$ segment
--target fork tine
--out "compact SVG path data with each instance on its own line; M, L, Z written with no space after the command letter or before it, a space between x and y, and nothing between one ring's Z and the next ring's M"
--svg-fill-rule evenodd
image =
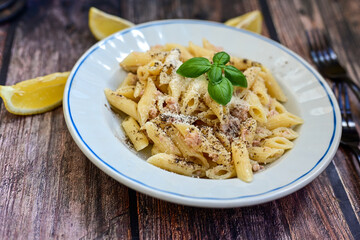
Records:
M330 56L327 50L328 49L328 45L326 45L325 37L323 31L322 31L319 29L314 29L314 33L316 37L318 46L318 54L321 55L320 59L320 63L324 64L329 64L331 60Z
M318 29L314 29L310 32L312 33L315 44L315 48L316 48L315 54L316 54L319 61L318 62L318 67L320 68L324 67L325 63L325 59L323 55L323 47L320 40L320 35L318 31Z
M342 102L342 87L343 85L339 82L336 83L338 90L338 102L340 106L341 114L343 117L345 112L344 109Z
M309 51L314 51L313 44L313 40L311 38L310 33L307 29L305 32L308 48L311 50Z
M319 62L319 59L316 53L315 52L317 47L312 34L310 33L312 32L306 31L305 30L306 36L308 47L309 48L311 57L316 65L318 66Z
M323 33L323 35L324 43L328 51L329 56L332 61L338 61L337 55L336 54L333 49L331 44L330 41L329 35L325 33Z
M350 124L354 123L353 120L351 110L349 96L348 92L348 88L345 86L344 87L344 94L345 108L346 120L348 125L352 125ZM355 124L354 125L355 127Z

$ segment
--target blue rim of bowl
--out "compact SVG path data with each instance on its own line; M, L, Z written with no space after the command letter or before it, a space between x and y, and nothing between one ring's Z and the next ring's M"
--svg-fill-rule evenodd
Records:
M161 193L170 194L174 196L185 198L203 200L234 200L262 196L285 188L297 182L302 179L315 169L323 160L333 145L336 132L337 121L334 104L324 84L313 70L313 69L304 63L306 62L290 50L278 43L265 37L248 31L224 25L224 24L209 21L197 20L188 20L182 19L180 20L165 20L146 23L121 31L110 36L96 44L95 46L82 56L77 64L75 69L72 70L72 76L68 85L68 90L65 95L67 95L67 107L72 126L82 142L91 153L100 161L115 172L125 178L144 187L161 192ZM243 33L260 39L275 46L293 57L309 71L313 74L325 91L332 108L333 118L333 124L334 124L331 138L328 146L325 152L312 168L297 178L286 184L276 188L260 193L227 198L203 197L190 196L157 188L149 185L124 174L106 162L92 150L82 137L77 127L76 126L71 113L70 100L70 93L72 84L78 70L88 57L98 49L109 41L115 38L126 34L132 31L162 25L167 25L169 24L193 24L208 25L222 28L226 28L234 31L238 31Z

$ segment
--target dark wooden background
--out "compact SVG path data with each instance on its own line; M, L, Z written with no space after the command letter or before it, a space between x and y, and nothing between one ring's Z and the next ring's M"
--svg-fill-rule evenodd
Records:
M333 161L321 175L307 186L291 195L275 201L252 207L229 209L206 209L182 206L158 200L131 190L112 179L97 168L84 156L70 136L65 124L61 107L45 114L23 117L9 114L1 103L0 116L0 239L138 239L301 239L360 239L360 182L351 160L351 155L339 149ZM82 53L96 42L87 27L89 7L94 6L137 23L160 19L181 18L203 19L221 22L255 9L261 10L265 19L263 34L283 44L310 61L304 33L304 29L312 25L326 26L340 58L354 79L360 81L360 1L356 0L261 0L215 1L209 0L185 1L158 0L154 1L140 0L94 0L90 1L56 0L29 0L27 10L16 20L0 25L0 84L10 85L23 80L58 71L69 71ZM352 95L353 111L358 124L360 115L359 104Z

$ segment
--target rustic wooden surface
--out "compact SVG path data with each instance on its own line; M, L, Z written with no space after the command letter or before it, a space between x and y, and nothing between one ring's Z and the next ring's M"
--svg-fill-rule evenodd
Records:
M331 164L320 176L307 186L293 194L275 201L252 207L229 209L207 209L186 207L158 200L131 190L112 179L97 168L83 155L67 131L61 107L41 115L22 117L9 114L1 103L0 116L0 239L159 239L327 239L360 239L360 181L353 164L351 155L340 148ZM16 20L0 25L0 84L10 85L19 81L54 72L69 70L84 51L96 42L87 28L87 13L90 5L138 23L159 19L180 18L203 19L222 22L232 17L257 9L263 12L265 21L263 34L283 44L310 61L304 31L309 26L326 26L338 55L354 79L360 81L360 2L356 0L305 0L212 1L208 0L164 1L129 0L115 1L28 0L28 9ZM356 120L360 123L360 106L352 95L352 105Z

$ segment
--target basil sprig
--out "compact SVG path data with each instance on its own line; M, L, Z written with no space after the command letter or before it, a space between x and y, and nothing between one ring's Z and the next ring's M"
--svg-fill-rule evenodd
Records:
M220 104L225 105L230 102L231 98L233 94L233 86L247 87L247 81L244 75L241 71L234 67L226 64L230 61L230 56L225 52L219 52L214 55L212 65L208 59L202 57L198 57L192 58L188 60L181 65L177 71L178 74L185 77L194 78L198 77L203 74L207 73L209 79L208 88L208 92L211 98Z

